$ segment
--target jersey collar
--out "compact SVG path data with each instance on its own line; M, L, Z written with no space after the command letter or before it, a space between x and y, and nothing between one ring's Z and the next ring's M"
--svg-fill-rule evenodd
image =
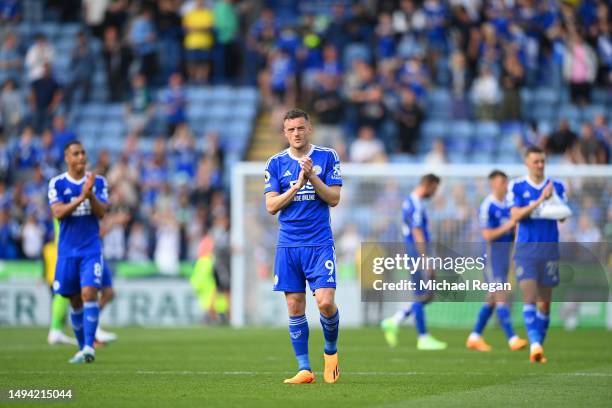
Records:
M300 159L292 155L290 148L291 147L287 148L288 155L294 160L298 161ZM311 144L311 147L309 151L306 155L306 157L310 156L313 153L315 146L314 144Z
M86 172L84 176L79 180L74 180L76 179L72 178L68 172L66 172L66 177L71 183L76 184L80 184L84 182L88 174L88 172Z
M529 177L530 176L525 176L525 179L528 184L532 187L539 190L540 189L541 189L548 183L549 179L545 177L543 181L539 184L535 184Z
M498 206L498 207L503 208L506 206L506 203L498 200L493 194L490 194L489 196L489 200Z

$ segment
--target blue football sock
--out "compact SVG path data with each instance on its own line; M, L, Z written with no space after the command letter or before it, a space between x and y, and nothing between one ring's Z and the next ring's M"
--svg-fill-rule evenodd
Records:
M312 371L310 367L308 351L308 347L309 329L307 320L305 315L300 316L289 316L289 333L296 358L298 362L299 370L305 370Z
M541 340L541 344L543 344L547 333L550 322L550 320L549 315L539 310L536 313L536 320Z
M488 321L492 314L494 309L494 305L492 305L485 303L481 308L478 316L477 321L473 330L474 333L481 335Z
M496 307L498 319L501 326L507 338L510 339L515 336L511 321L510 310L507 304L503 303L497 303Z
M98 301L90 301L84 303L83 320L84 342L84 346L94 347L95 335L98 324L99 312L100 311Z
M336 312L332 317L326 317L320 313L320 320L323 330L325 341L325 346L324 350L325 354L332 355L337 352L337 342L339 331L339 313L337 309Z
M526 330L527 334L530 344L536 343L541 344L541 339L540 332L538 328L538 324L536 320L536 308L535 304L525 304L523 307L523 312Z
M71 307L70 310L70 314L71 324L77 340L78 341L79 349L80 350L84 347L84 340L83 317L83 308L76 310Z
M424 304L421 302L414 302L412 306L412 311L415 317L415 323L417 331L419 335L423 335L427 334L425 319L424 310Z

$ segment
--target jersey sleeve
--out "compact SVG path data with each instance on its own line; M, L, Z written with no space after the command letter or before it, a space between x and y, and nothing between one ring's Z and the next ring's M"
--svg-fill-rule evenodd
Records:
M322 177L323 182L329 186L342 186L342 175L340 171L340 157L336 151L331 148L327 156L327 162L326 171L324 177Z
M486 201L481 204L479 211L479 220L480 228L483 229L487 229L494 228L492 224L493 224L493 220L491 216L490 209L490 205L488 201Z
M556 193L561 200L566 205L568 201L567 198L565 185L562 182L558 181L554 181L553 185Z
M64 197L60 187L60 182L59 178L52 178L49 183L48 190L48 202L50 206L55 204L64 202Z
M340 163L339 157L336 151L332 149L329 153L327 161L328 159L327 171L325 175L324 182L329 186L337 185L342 186L343 183L341 174Z
M525 206L522 199L520 192L520 185L512 181L508 189L508 192L506 196L506 200L508 208L521 207Z
M270 159L267 164L264 173L264 183L265 181L264 189L264 193L272 192L276 192L280 193L280 186L278 174L278 164L276 160Z
M418 207L414 205L406 198L403 205L403 216L405 224L410 228L423 228L424 224L424 218L423 209Z
M107 182L105 178L101 176L97 176L95 186L96 184L96 189L95 194L97 199L101 202L105 204L109 203L108 202L108 186Z

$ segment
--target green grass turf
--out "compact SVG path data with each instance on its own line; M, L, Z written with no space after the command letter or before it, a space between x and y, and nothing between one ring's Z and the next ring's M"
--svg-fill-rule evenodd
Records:
M0 329L0 406L27 406L36 404L20 402L14 403L6 401L6 390L10 388L73 388L74 394L73 407L191 406L212 407L308 407L479 406L612 406L612 333L596 330L579 330L571 333L552 329L546 344L547 365L530 365L526 351L509 352L500 330L487 331L487 338L494 348L492 353L478 353L463 348L467 332L459 330L433 330L436 336L449 342L449 349L441 352L416 352L414 328L403 328L400 345L395 349L388 349L378 329L342 330L340 334L341 379L336 385L324 384L322 376L322 336L320 330L312 331L310 340L311 358L318 383L307 385L283 385L281 379L294 374L295 364L287 332L279 329L238 329L197 327L189 329L154 329L134 328L118 330L119 342L98 350L96 363L73 367L66 362L75 350L68 346L47 346L45 329ZM42 406L54 406L50 401Z

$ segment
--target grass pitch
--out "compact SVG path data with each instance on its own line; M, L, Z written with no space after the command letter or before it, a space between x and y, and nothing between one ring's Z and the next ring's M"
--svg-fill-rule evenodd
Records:
M213 407L314 407L485 406L612 406L612 333L595 330L564 331L551 329L545 347L548 365L529 365L527 351L509 352L500 330L490 330L484 334L495 349L490 353L480 353L464 349L467 330L432 330L433 334L449 343L449 349L441 352L417 352L413 327L402 329L400 346L390 350L384 342L380 331L374 328L341 331L339 342L341 378L336 385L324 384L321 372L323 340L321 330L312 330L310 341L311 361L317 376L317 383L308 385L284 385L281 380L294 374L296 367L287 331L277 329L237 329L199 327L188 329L154 329L134 328L118 330L119 342L98 350L96 363L73 367L66 362L75 351L71 346L46 346L46 330L0 328L0 406L55 406L51 401L8 401L7 389L73 389L72 407L177 407L190 406Z

